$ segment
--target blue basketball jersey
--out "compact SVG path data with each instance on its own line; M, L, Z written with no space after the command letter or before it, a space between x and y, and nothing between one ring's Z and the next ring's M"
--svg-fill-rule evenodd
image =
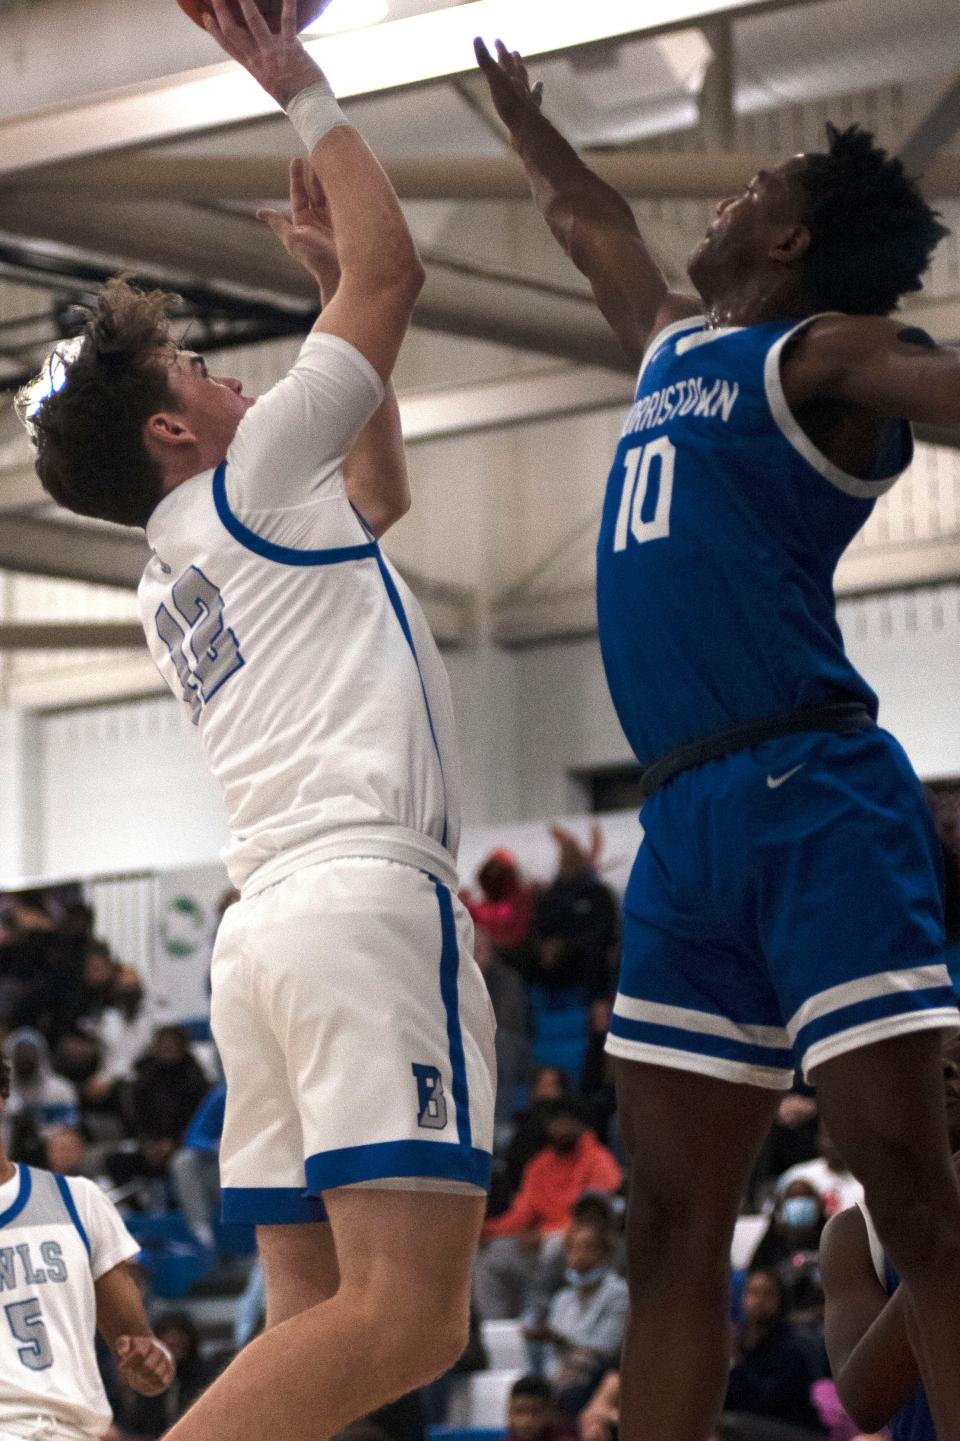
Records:
M840 556L867 520L879 495L891 486L912 460L912 435L906 422L889 425L873 479L847 475L821 454L798 425L787 404L779 375L783 349L812 320L712 330L697 316L662 330L647 353L609 477L598 547L598 617L602 652L612 698L627 738L642 764L709 734L799 708L853 701L864 703L875 717L878 698L848 660L836 619L833 575Z

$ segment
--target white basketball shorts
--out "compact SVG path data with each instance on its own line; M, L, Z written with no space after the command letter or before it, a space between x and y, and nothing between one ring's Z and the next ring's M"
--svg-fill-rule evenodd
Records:
M227 1103L220 1158L224 1221L260 1224L293 1224L325 1219L323 1192L356 1185L482 1193L489 1183L495 1086L494 1018L484 980L472 956L473 925L464 907L443 883L412 866L374 858L331 859L305 867L229 908L220 927L212 961L212 1028L226 1074Z

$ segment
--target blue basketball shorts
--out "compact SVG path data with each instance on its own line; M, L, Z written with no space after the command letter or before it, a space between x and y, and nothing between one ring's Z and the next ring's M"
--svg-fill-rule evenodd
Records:
M853 736L803 735L779 739L683 772L649 799L641 815L643 837L626 893L622 969L607 1048L612 1055L774 1089L789 1089L797 1065L807 1077L818 1065L851 1050L903 1033L928 1029L960 1029L956 983L945 963L940 848L919 781L900 745L878 727Z

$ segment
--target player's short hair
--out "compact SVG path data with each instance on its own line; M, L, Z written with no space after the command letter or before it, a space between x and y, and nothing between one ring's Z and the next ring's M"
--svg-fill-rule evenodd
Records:
M828 152L807 154L802 183L807 196L804 222L811 234L811 244L803 262L808 296L816 311L839 311L850 314L888 315L903 295L919 290L935 247L948 232L900 161L875 144L873 135L854 124L845 130L827 125Z
M36 447L36 470L44 488L58 504L73 512L131 526L143 526L162 495L162 471L145 446L142 428L153 413L176 406L166 365L160 359L160 351L169 344L169 311L180 297L160 291L143 292L117 276L103 286L79 337L56 346L40 375L17 395L17 409Z
M0 1055L0 1099L5 1101L9 1098L11 1087L11 1067L9 1062L4 1056Z

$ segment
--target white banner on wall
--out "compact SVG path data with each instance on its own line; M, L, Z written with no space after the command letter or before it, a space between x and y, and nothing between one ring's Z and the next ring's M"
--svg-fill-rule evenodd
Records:
M201 1022L209 1017L209 969L213 943L220 917L220 905L230 883L222 865L208 865L164 872L158 874L152 988L159 1011L171 1020L187 1023Z

